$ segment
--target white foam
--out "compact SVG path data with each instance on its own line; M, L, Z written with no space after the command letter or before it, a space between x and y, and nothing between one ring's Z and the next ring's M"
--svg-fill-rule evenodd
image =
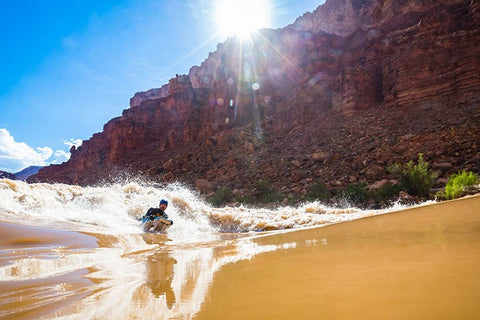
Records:
M40 226L54 226L69 230L118 235L123 234L142 233L142 228L136 218L144 214L149 207L156 207L161 198L169 199L167 213L174 223L167 231L169 239L176 244L218 240L218 232L249 232L303 228L324 225L351 220L404 208L398 205L386 210L363 210L355 208L330 208L319 202L312 202L296 207L287 206L276 209L237 207L214 208L207 204L194 192L179 184L172 184L165 187L154 187L150 185L134 182L123 184L114 184L97 187L84 187L61 184L28 184L24 182L0 179L0 220Z

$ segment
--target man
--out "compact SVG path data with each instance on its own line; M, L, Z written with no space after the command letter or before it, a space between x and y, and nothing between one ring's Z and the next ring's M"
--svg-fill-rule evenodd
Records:
M144 223L144 231L148 232L149 231L163 231L167 225L172 225L174 221L168 220L168 215L164 212L168 206L168 201L162 199L159 204L159 208L150 208L146 213L141 219Z

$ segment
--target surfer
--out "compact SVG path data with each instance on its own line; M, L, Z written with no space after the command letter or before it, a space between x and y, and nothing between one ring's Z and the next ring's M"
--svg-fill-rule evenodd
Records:
M149 208L147 212L141 217L141 221L144 223L143 228L145 232L152 231L163 231L168 225L172 225L173 221L168 219L168 215L164 212L168 206L168 201L163 199L159 202L159 208Z

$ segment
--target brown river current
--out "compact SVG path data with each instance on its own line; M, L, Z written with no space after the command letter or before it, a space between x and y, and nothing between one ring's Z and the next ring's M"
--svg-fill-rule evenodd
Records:
M365 213L347 222L333 220L329 223L308 225L304 228L263 232L232 233L211 230L207 238L198 236L198 226L188 232L196 241L185 241L181 231L162 234L144 234L127 231L103 232L101 221L76 223L76 216L67 221L38 222L38 226L11 220L13 209L5 209L0 227L0 318L5 319L478 319L480 313L480 196L427 205L386 214ZM193 206L184 196L182 206L169 208L177 220L187 219L184 207ZM16 213L27 215L22 209L17 209ZM312 206L302 211L311 214ZM317 212L320 217L329 213Z

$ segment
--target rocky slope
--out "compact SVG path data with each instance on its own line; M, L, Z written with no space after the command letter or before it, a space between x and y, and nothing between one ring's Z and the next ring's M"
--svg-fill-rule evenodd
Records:
M95 134L78 149L71 149L72 157L67 163L46 167L30 180L79 184L88 184L116 180L119 176L140 175L159 182L180 181L190 184L207 193L220 186L228 187L241 194L251 194L260 180L268 181L283 192L302 197L310 185L321 182L333 187L360 181L371 183L390 177L384 169L395 162L414 160L421 151L427 160L440 174L439 186L448 175L461 169L480 171L480 1L435 0L330 0L316 10L297 19L294 24L278 30L263 30L252 41L241 44L232 38L223 43L199 66L192 67L188 75L178 75L160 88L138 93L131 100L131 107L105 125L102 133Z

